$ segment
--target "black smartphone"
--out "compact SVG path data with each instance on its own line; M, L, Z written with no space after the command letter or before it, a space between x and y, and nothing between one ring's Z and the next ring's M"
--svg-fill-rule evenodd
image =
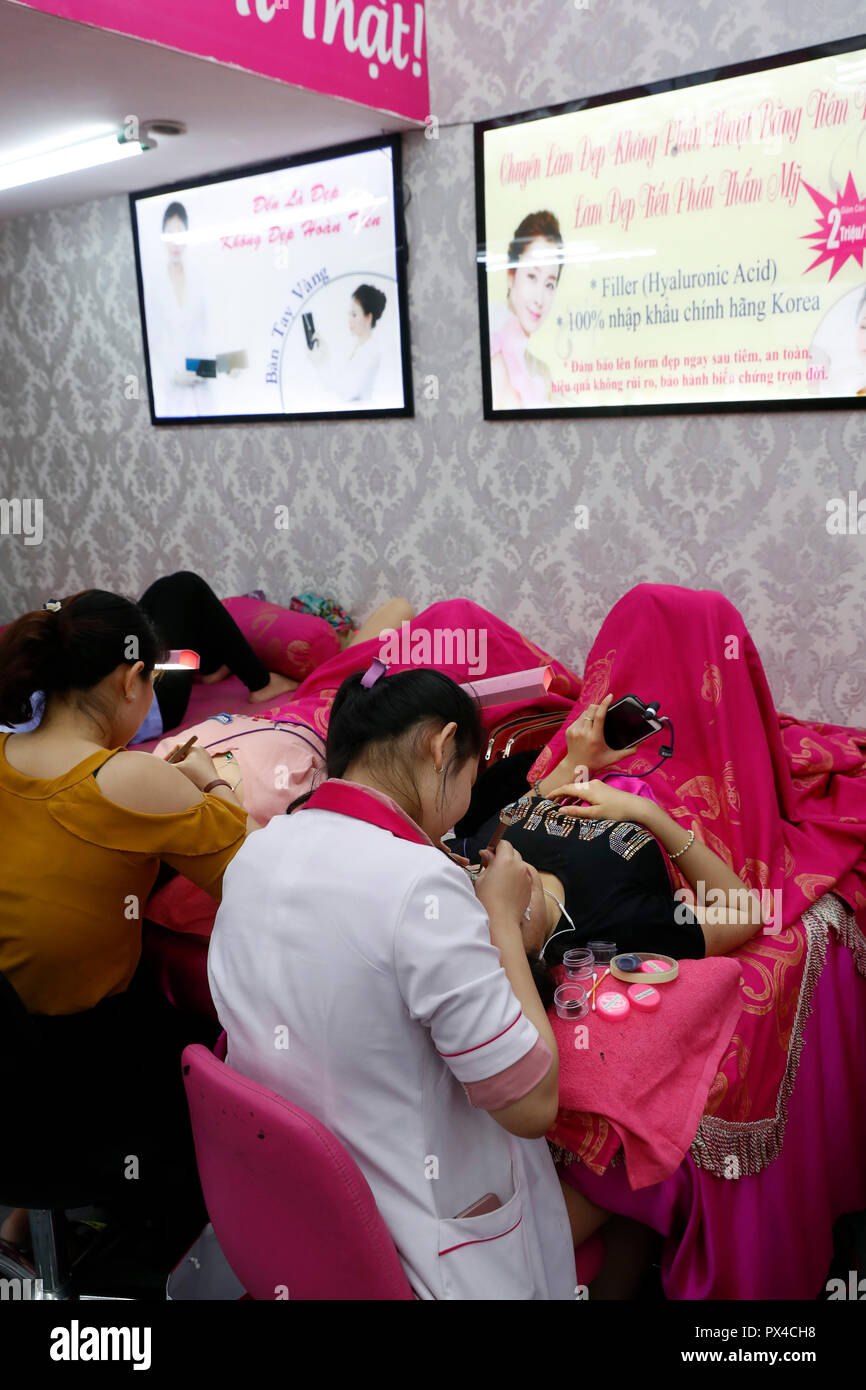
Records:
M611 749L618 750L631 747L652 736L663 728L662 722L653 715L647 713L647 706L635 694L629 694L611 704L605 717L603 732L605 741Z
M307 349L312 350L316 337L313 314L308 312L302 315L302 321L306 339Z

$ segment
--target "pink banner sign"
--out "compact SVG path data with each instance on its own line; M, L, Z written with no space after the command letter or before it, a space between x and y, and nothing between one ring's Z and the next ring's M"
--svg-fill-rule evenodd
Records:
M361 0L182 0L145 0L133 6L126 0L18 0L30 8L231 65L281 81L421 122L429 112L425 8L418 0L365 2Z

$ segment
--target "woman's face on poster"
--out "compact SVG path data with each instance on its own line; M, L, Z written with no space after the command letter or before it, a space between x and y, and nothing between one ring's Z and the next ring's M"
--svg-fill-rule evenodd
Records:
M364 336L372 323L372 316L364 313L359 301L353 297L350 302L348 325L350 333L356 336Z
M180 262L185 249L185 242L175 239L187 231L181 217L173 216L167 220L164 226L162 236L166 246L170 262Z
M526 247L516 267L508 272L511 307L525 333L529 335L538 329L549 313L557 286L559 265L555 258L557 249L556 243L537 237Z

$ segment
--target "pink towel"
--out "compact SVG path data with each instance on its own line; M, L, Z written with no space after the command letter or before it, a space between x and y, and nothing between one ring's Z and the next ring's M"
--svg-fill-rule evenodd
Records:
M633 1008L624 1020L616 1023L592 1012L577 1025L550 1015L559 1050L560 1068L560 1108L554 1138L567 1148L570 1110L605 1116L623 1144L627 1176L633 1191L664 1180L677 1169L696 1134L718 1066L741 1011L739 992L741 965L736 958L720 957L680 961L678 979L658 986L662 999L657 1011L644 1014ZM628 986L609 975L600 989L626 993ZM578 1045L583 1036L588 1040L585 1048Z

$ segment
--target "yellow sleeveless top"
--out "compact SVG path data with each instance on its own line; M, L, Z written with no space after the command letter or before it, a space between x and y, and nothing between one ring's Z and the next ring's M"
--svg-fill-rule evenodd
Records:
M245 839L246 812L215 795L206 795L201 803L181 812L153 814L131 811L104 798L93 774L120 749L98 751L56 779L34 779L15 770L5 758L6 733L0 739L0 969L30 1012L67 1015L93 1007L103 998L127 989L141 956L141 919L161 861L166 862L219 900L223 872Z

